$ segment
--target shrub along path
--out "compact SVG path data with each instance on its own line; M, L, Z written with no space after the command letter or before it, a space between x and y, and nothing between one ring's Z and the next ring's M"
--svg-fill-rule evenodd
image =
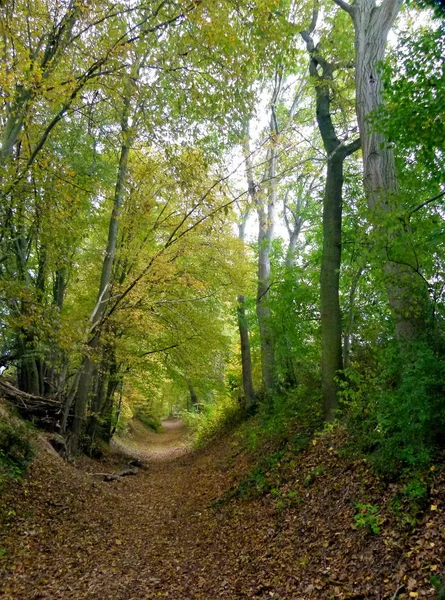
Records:
M196 600L265 598L272 599L391 599L435 596L429 580L443 569L445 528L442 502L445 502L445 487L442 475L436 475L426 509L415 528L406 532L385 507L398 489L385 485L372 475L364 461L348 462L338 454L333 438L323 437L299 455L275 454L273 460L265 461L260 469L253 470L236 437L226 437L204 451L185 453L185 433L178 423L168 423L158 437L136 424L130 449L147 463L136 476L109 482L98 481L86 473L122 469L122 458L115 454L103 463L84 461L76 467L65 463L44 445L22 484L14 486L1 501L3 516L0 545L6 552L0 560L0 597L10 599L147 599ZM364 527L356 527L357 503L364 505ZM374 523L380 531L376 536L371 530Z

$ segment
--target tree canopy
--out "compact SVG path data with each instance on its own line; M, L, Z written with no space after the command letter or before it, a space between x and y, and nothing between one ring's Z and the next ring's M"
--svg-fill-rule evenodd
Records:
M1 56L0 155L0 358L3 372L20 391L59 404L51 423L70 441L71 451L92 450L98 439L111 439L123 408L160 416L178 410L204 411L223 402L247 410L284 411L284 421L305 413L321 420L346 419L379 457L390 451L395 465L425 460L436 451L444 413L442 403L444 280L443 218L445 73L443 24L427 7L402 6L398 0L315 1L262 0L158 2L135 0L127 2L48 0L31 3L20 0L0 5Z

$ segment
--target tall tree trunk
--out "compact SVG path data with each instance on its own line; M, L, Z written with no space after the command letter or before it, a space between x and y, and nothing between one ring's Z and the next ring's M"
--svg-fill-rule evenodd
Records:
M123 394L123 378L120 372L121 367L116 360L114 348L110 350L108 376L105 398L100 410L100 416L102 421L102 425L100 433L101 437L108 443L114 434L116 425L119 418ZM116 414L114 410L114 396L119 387L120 391L120 396Z
M296 260L296 251L298 239L300 234L303 222L303 218L301 212L305 201L303 194L299 195L295 206L290 206L288 202L288 193L287 191L283 204L283 214L285 223L289 236L289 243L286 251L285 264L287 270L291 270L295 266Z
M320 282L320 296L322 351L322 392L326 420L333 421L338 403L338 374L343 368L342 345L342 324L339 294L341 259L342 229L343 171L344 160L361 146L358 139L346 146L338 137L331 115L331 93L330 84L333 79L334 66L321 56L311 37L317 21L317 16L315 12L310 31L302 32L310 57L310 74L315 81L316 99L316 114L317 122L327 156L327 171L323 204L323 243Z
M285 263L286 269L290 270L294 267L296 260L295 256L296 250L299 234L299 228L296 228L289 233L289 241L286 252Z
M350 367L351 342L354 320L354 307L356 294L360 278L363 271L363 267L360 267L353 278L349 292L349 301L344 331L343 344L343 363L345 369Z
M337 378L339 373L343 368L341 336L342 332L341 312L339 298L339 284L341 260L342 187L343 183L343 157L339 155L334 160L328 160L324 199L323 202L323 243L320 284L321 331L322 343L322 392L324 404L325 416L328 421L333 420L338 404L338 385Z
M256 401L253 383L251 355L249 335L249 330L246 315L245 299L243 295L238 295L237 301L238 301L237 313L239 334L240 334L240 344L242 368L242 373L244 397L244 402L245 408L249 409L254 405ZM248 211L242 215L239 225L239 239L244 243L245 235L245 228L248 216Z
M270 255L274 229L276 194L276 174L277 152L274 144L269 151L268 162L268 179L267 208L260 200L257 205L257 211L259 224L258 243L258 280L256 309L260 332L261 348L262 375L265 394L269 396L274 387L275 377L275 358L273 333L271 325L271 313L268 303L270 294L271 276L271 266Z
M352 6L343 0L333 0L350 14L355 27L356 81L356 106L358 122L362 141L364 173L364 188L369 207L375 211L377 221L380 213L391 213L396 207L398 188L394 154L384 135L375 131L368 116L382 104L383 83L379 70L379 64L384 58L388 34L401 7L403 0L385 0L377 7L375 0L356 0ZM388 299L396 324L396 336L400 341L416 339L424 332L427 303L427 292L423 281L416 273L416 267L408 264L406 257L399 262L389 255L383 267L387 280ZM373 224L382 235L387 235L378 222ZM387 244L391 247L391 238Z
M274 347L272 330L270 324L270 310L268 303L270 284L270 253L274 227L275 201L275 183L277 154L275 147L267 152L267 165L263 179L269 181L268 193L259 192L255 182L248 133L247 133L243 143L249 194L256 207L259 222L258 243L258 274L256 312L260 331L261 361L263 387L265 395L269 396L274 386ZM264 195L267 199L267 206L265 206Z
M237 299L238 303L237 311L238 325L240 337L240 342L242 369L242 373L245 409L249 409L254 405L256 401L255 393L253 383L249 331L247 322L245 306L245 299L243 295L239 295Z

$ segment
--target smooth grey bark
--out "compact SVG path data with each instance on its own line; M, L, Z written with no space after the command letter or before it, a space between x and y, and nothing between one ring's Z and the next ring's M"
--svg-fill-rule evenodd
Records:
M287 193L283 205L283 212L285 224L289 235L289 243L286 252L285 265L287 269L291 269L295 264L295 257L297 244L303 221L301 214L301 209L303 205L303 198L299 196L295 209L289 206L288 201L288 195Z
M266 398L272 392L274 385L274 343L270 320L271 313L268 304L271 271L270 258L271 245L273 237L276 193L275 188L276 166L277 153L274 147L269 150L267 156L267 166L263 180L268 180L269 186L266 194L259 190L255 181L248 137L245 138L243 147L246 165L246 175L248 183L249 194L256 208L259 222L258 241L258 273L256 311L260 334L261 364L263 387ZM263 206L267 201L267 207ZM267 200L263 199L265 195Z
M256 310L260 333L261 363L263 387L266 398L270 396L275 386L275 343L271 320L269 301L271 282L271 267L270 256L274 234L275 215L277 200L277 184L278 144L280 135L284 128L280 128L276 107L282 90L283 76L283 67L279 65L275 69L274 86L271 101L271 110L269 128L269 136L270 142L266 158L266 165L262 180L258 186L255 181L251 156L248 132L246 132L243 148L245 158L249 195L256 208L259 226L258 237L258 276ZM305 86L305 78L301 78L290 109L287 116L290 121L295 115ZM290 258L292 255L292 244L296 245L301 224L297 216L288 252Z
M255 185L248 141L245 149L246 163L246 173L248 181L250 195L256 206L259 226L258 235L258 276L256 310L260 334L262 378L265 397L269 398L275 386L275 348L274 337L271 322L271 314L269 303L271 280L271 265L270 256L274 234L275 215L277 198L277 168L278 154L277 145L280 132L276 110L276 104L280 96L283 79L283 69L279 66L275 69L274 87L271 100L271 109L269 129L270 143L266 159L266 167L260 192ZM296 109L296 102L294 102L291 110L292 114Z
M331 114L331 85L334 69L333 65L321 56L311 37L317 20L317 15L315 12L310 31L301 32L310 56L310 74L314 81L316 94L316 119L327 156L327 170L323 203L323 242L320 281L320 295L322 362L322 394L326 421L332 421L335 417L335 411L338 406L338 394L339 390L338 377L343 368L342 343L342 321L339 296L340 270L341 264L342 222L343 180L343 169L345 158L360 148L360 140L356 140L346 145L338 138Z
M364 188L369 207L375 211L377 222L380 213L391 213L395 207L396 197L399 191L393 152L384 135L376 131L369 119L370 114L382 104L383 84L378 64L384 59L388 34L400 10L403 0L384 0L377 6L375 0L355 0L354 4L349 4L343 0L333 0L352 16L355 32L356 90L356 107L358 123L362 142L364 173ZM409 264L409 257L397 262L396 258L388 255L383 267L386 276L388 299L396 324L396 336L400 341L416 339L422 335L425 329L425 312L427 308L427 291L422 279L416 272L418 266ZM376 221L373 225L381 235L387 235ZM389 237L388 246L392 245Z
M250 409L255 404L256 400L253 382L252 371L252 366L248 324L246 316L245 299L243 295L238 295L237 302L238 300L237 312L238 326L240 337L240 342L243 386L244 396L244 404L246 409ZM244 243L245 235L245 228L249 212L247 210L241 217L239 225L239 239Z
M289 203L289 192L286 193L283 203L283 214L286 227L289 237L289 242L286 252L285 265L287 269L291 269L295 265L296 259L296 252L297 244L303 225L303 216L302 211L309 203L317 188L317 176L311 176L301 175L297 180L301 185L295 202Z

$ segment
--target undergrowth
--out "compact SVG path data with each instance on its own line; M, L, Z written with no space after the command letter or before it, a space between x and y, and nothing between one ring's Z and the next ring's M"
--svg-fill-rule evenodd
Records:
M293 446L297 453L301 446L305 447L307 442L323 425L321 402L318 390L311 390L301 387L290 390L283 390L275 394L268 400L264 400L259 404L257 414L244 429L242 436L248 449L253 450L266 447L288 446L291 451Z
M373 358L373 362L362 370L354 366L346 371L346 378L342 383L343 416L350 432L350 450L365 454L378 473L389 478L398 479L401 474L421 472L428 468L443 445L443 431L445 427L445 405L443 401L445 390L445 363L440 354L425 343L415 343L401 351L397 345L391 344Z
M8 480L17 480L21 478L32 459L34 454L32 445L30 439L30 432L28 427L17 420L6 420L0 423L0 492Z
M148 428L152 430L157 433L161 431L162 427L161 420L154 415L150 413L140 410L136 410L138 411L134 411L134 417L142 423Z
M228 395L221 395L216 402L200 405L199 409L183 411L182 417L186 425L190 428L194 435L194 443L197 448L202 447L213 439L238 423L243 417L243 412L237 400Z

